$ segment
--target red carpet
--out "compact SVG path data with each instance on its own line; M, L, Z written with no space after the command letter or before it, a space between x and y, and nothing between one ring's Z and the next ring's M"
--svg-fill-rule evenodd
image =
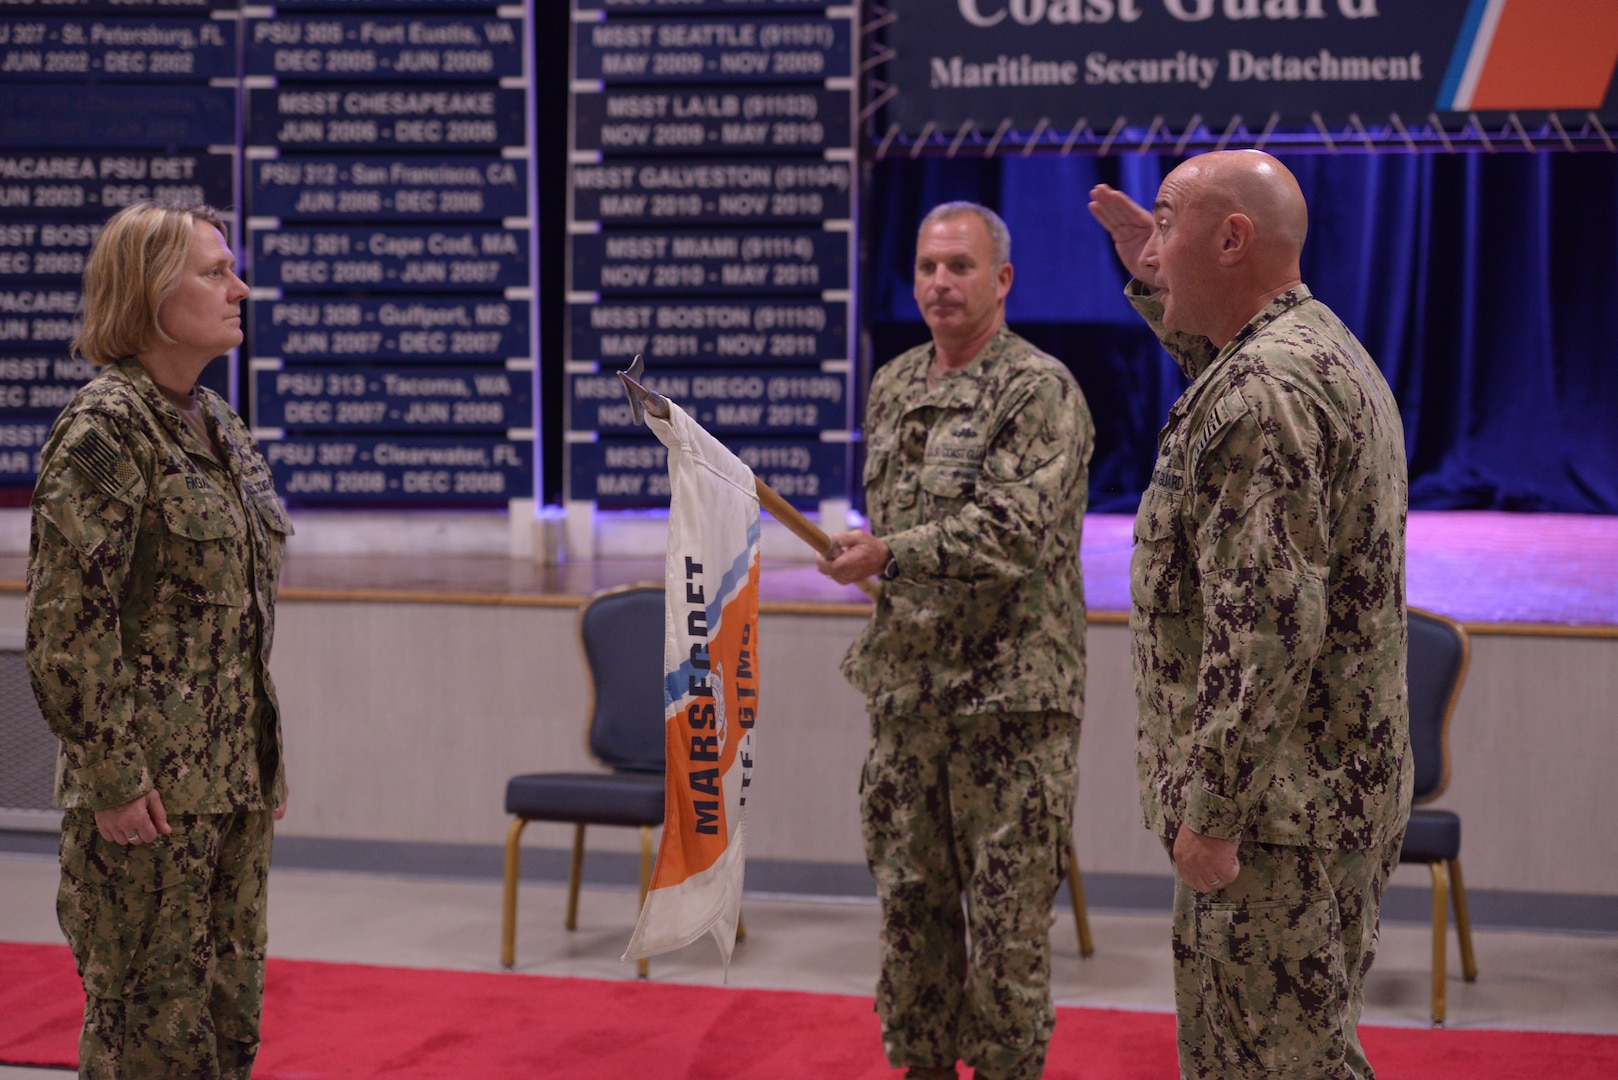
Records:
M385 1077L445 1080L543 1077L570 1080L757 1080L780 1078L859 1080L894 1077L881 1058L877 1025L869 1000L846 996L427 970L270 960L264 1041L255 1080ZM1607 1080L1618 1075L1618 1036L1365 1027L1361 1034L1378 1073L1393 1080L1485 1080L1551 1077L1561 1080ZM0 1063L45 1066L74 1065L83 997L65 947L0 944ZM1171 1016L1095 1009L1061 1009L1046 1076L1052 1080L1161 1080L1175 1075Z

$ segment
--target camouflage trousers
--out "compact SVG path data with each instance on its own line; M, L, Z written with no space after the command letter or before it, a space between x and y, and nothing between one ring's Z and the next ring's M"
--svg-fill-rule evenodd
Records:
M1370 1080L1374 1075L1358 1040L1357 1027L1363 1003L1363 980L1375 957L1380 901L1399 855L1398 838L1389 845L1369 850L1332 850L1242 842L1239 847L1241 871L1235 883L1211 894L1200 894L1176 880L1173 952L1180 1070L1183 1080L1262 1077L1306 1080Z
M144 1078L247 1078L259 1046L266 938L266 883L273 823L269 811L168 815L173 834L130 848L102 841L89 811L68 811L63 824L58 919L74 955L87 997L79 1048L81 1077L99 1080L140 1080Z
M881 903L880 972L876 995L887 1059L895 1067L952 1067L958 1058L975 1067L983 1080L1024 1080L1040 1076L1055 1017L1050 991L1050 935L1056 892L1065 870L1077 781L1078 719L1063 712L873 720L871 743L861 782L862 834Z

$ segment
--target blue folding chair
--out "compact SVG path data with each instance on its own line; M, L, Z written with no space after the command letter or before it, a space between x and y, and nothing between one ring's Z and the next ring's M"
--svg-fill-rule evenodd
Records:
M1434 1027L1442 1027L1446 1017L1446 950L1450 896L1453 902L1463 975L1468 983L1476 980L1477 972L1460 861L1461 821L1455 812L1423 806L1439 797L1447 788L1450 776L1449 725L1469 661L1469 638L1459 622L1414 608L1409 609L1408 676L1411 745L1415 773L1411 815L1400 854L1400 863L1425 863L1432 874L1433 950L1431 1018Z

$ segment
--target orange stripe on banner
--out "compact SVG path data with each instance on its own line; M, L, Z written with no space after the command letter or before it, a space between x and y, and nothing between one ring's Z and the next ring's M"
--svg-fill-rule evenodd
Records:
M704 698L671 720L667 754L665 831L651 885L653 890L678 884L714 865L726 849L730 829L723 794L723 777L733 768L744 731L743 720L751 727L751 718L743 710L756 710L759 690L757 641L759 562L754 556L747 583L724 608L717 634L709 639L710 664L723 666L728 731L717 762L693 761L693 739L710 739L716 734L702 712ZM699 800L717 807L715 817L699 814L694 803ZM711 783L716 795L697 789L710 781L702 773L713 770ZM698 832L699 824L718 827L714 832Z
M1509 0L1503 11L1471 103L1473 110L1598 109L1604 102L1618 62L1618 0Z

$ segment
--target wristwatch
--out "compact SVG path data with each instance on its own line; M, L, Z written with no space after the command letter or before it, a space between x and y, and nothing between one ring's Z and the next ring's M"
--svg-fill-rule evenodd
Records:
M896 559L890 555L889 559L881 574L884 581L892 581L897 580L900 574L899 566Z

